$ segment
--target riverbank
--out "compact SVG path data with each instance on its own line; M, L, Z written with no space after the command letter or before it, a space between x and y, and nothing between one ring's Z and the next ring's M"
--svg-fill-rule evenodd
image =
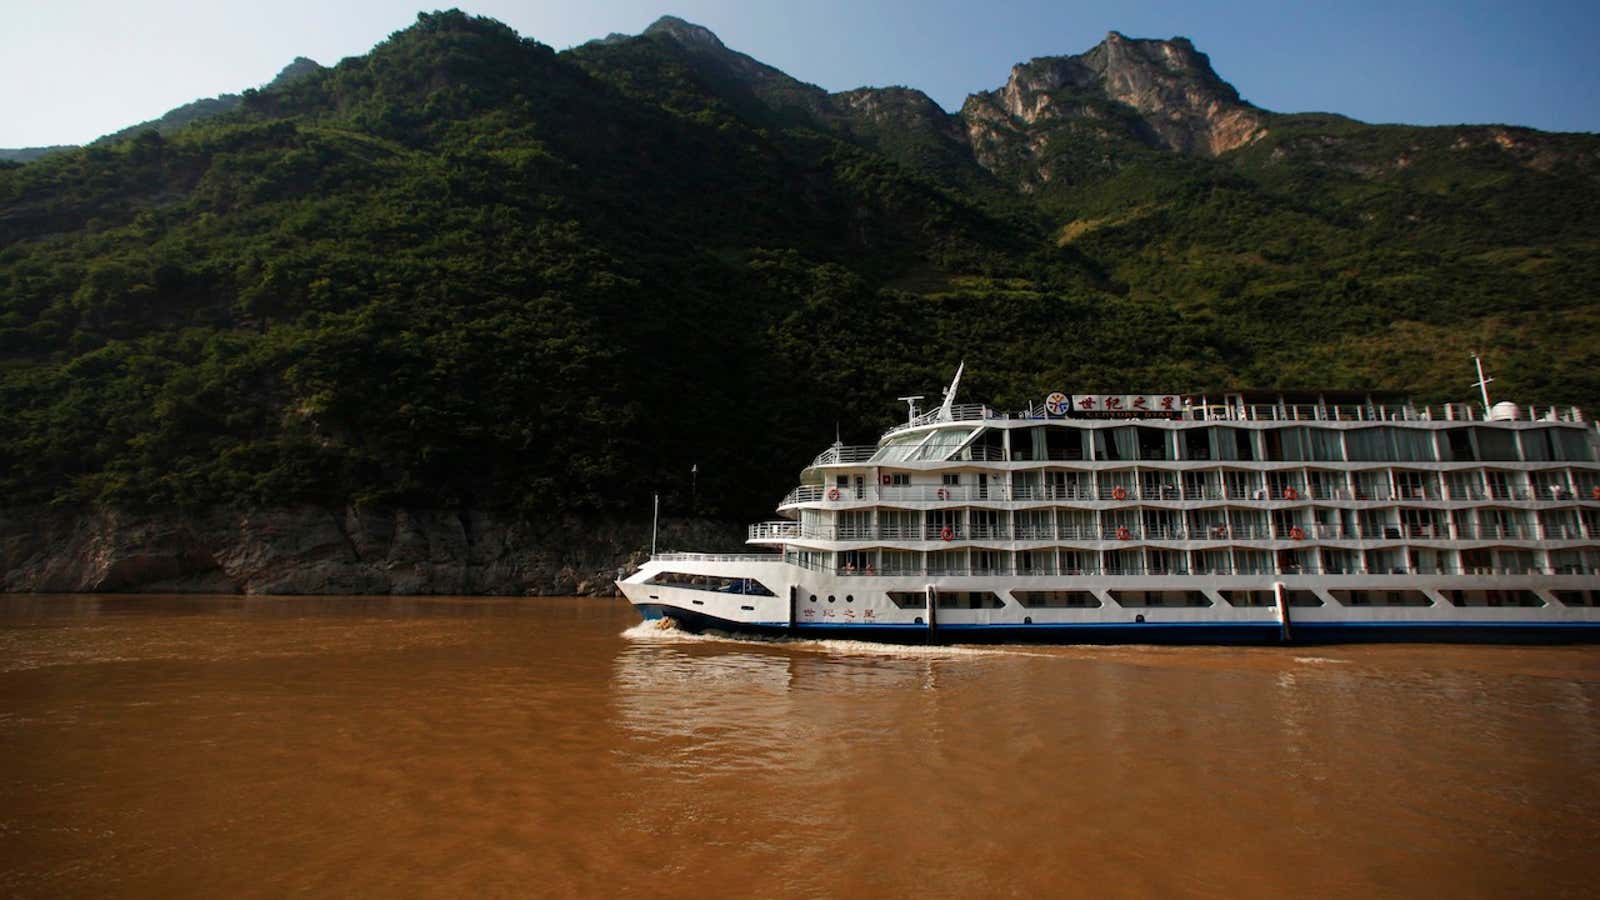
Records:
M614 596L614 579L632 570L649 555L651 523L567 516L536 520L481 510L374 509L301 506L263 509L215 508L199 512L133 512L109 509L60 510L43 507L0 512L0 591L17 592L233 593L242 594L552 595ZM668 519L661 521L660 546L715 550L740 547L743 535L737 525L706 520Z

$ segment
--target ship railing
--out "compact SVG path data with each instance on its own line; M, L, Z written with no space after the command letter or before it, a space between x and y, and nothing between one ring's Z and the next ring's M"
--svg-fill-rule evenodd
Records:
M944 542L948 541L1043 540L1078 541L1316 541L1339 540L1384 541L1411 540L1436 541L1463 540L1586 540L1598 536L1580 523L1509 525L1452 525L1446 522L1430 524L1383 524L1372 528L1336 523L1309 523L1286 525L1243 523L1206 523L1179 525L1126 524L1035 526L975 525L962 523L899 525L803 526L798 522L781 521L752 524L748 530L748 540L792 540L799 539L853 541L875 540Z
M952 406L949 416L945 415L941 406L916 416L908 422L891 427L885 432L885 436L916 427L943 422L967 421L997 418L1010 419L1011 415L996 411L983 404L957 404Z
M768 540L797 538L801 536L801 528L800 523L791 521L775 521L752 524L748 530L748 540Z
M1483 409L1475 404L1454 403L1437 405L1393 404L1248 404L1233 406L1210 406L1198 410L1199 418L1237 421L1306 422L1327 421L1371 422L1451 421L1484 421ZM1528 407L1526 411L1530 418L1548 421L1584 422L1583 412L1574 407Z
M864 462L870 460L875 454L878 449L876 445L862 445L846 446L841 445L829 447L811 461L810 467L827 465Z
M853 486L803 485L791 489L780 503L780 507L803 503L916 502L1000 502L1015 501L1104 502L1166 502L1227 500L1254 503L1287 503L1321 501L1370 502L1434 502L1452 500L1487 500L1524 501L1548 499L1559 502L1590 500L1592 495L1572 492L1558 485L1537 490L1522 488L1469 489L1403 488L1397 491L1384 486L1359 486L1353 489L1304 489L1293 486L1294 496L1288 496L1288 490L1263 487L1192 490L1175 487L1145 488L1111 485L1101 487L1008 485L998 481L986 484Z
M780 562L785 561L784 555L776 553L706 553L684 552L663 552L654 554L651 559L658 562Z
M965 448L951 459L963 461L980 461L1001 462L1007 459L1003 448L983 445L985 446L973 446Z

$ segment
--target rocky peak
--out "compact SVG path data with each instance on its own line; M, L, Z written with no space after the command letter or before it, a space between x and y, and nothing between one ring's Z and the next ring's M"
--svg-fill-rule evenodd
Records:
M1023 127L1051 121L1101 117L1094 106L1108 100L1132 108L1148 129L1142 140L1178 152L1214 156L1252 142L1265 135L1265 116L1240 98L1236 90L1214 72L1206 55L1196 50L1189 40L1178 36L1169 40L1136 39L1111 31L1099 45L1080 55L1037 58L1014 67L1006 85L998 91L973 96L967 107L986 120L999 111ZM990 110L972 109L985 106L998 107Z
M667 14L661 17L648 27L642 34L648 36L667 37L688 49L697 50L704 52L731 52L710 29Z

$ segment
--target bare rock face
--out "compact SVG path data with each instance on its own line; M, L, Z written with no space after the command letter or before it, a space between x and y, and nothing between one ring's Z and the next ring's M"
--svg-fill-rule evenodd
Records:
M1005 87L969 97L961 113L973 150L986 169L1020 178L1023 189L1052 178L1049 169L1039 170L1036 161L1062 128L1102 140L1130 139L1149 146L1187 154L1213 157L1261 139L1267 134L1266 114L1242 100L1235 89L1216 75L1207 57L1181 36L1168 41L1133 39L1112 31L1102 43L1082 55L1038 58L1014 67Z
M538 522L475 511L296 507L252 510L217 509L199 513L130 513L112 510L19 510L0 515L0 590L8 592L120 592L286 594L613 594L615 579L633 570L647 556L650 523L560 519ZM715 522L671 520L662 523L662 546L714 550L740 547L738 529Z

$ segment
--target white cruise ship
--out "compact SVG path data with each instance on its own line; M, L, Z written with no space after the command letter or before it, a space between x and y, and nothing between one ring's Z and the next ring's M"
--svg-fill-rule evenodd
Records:
M660 553L618 585L646 619L670 618L686 629L924 642L1010 641L1255 643L1384 640L1600 640L1600 431L1576 409L1477 404L1422 407L1400 398L1349 392L1239 392L1220 396L1051 394L1039 409L1007 414L982 405L956 405L959 370L940 406L921 413L911 397L908 422L891 429L873 446L831 446L812 461L777 509L783 519L750 526L748 543L768 552L742 554Z

